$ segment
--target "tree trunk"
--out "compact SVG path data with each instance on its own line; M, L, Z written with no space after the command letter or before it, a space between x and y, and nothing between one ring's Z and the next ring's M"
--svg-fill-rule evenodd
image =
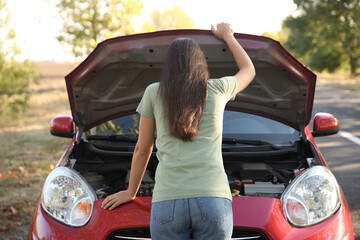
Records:
M350 57L350 76L353 78L357 77L356 76L356 72L359 66L360 59L355 57Z

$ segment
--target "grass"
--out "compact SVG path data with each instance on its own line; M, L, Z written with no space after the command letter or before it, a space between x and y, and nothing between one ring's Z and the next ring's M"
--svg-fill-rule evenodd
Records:
M351 78L347 76L330 74L322 73L320 74L318 74L318 78L317 78L319 83L324 84L334 85L339 87L354 91L360 91L360 77L352 78Z
M27 239L28 229L32 214L46 177L60 158L70 139L57 138L49 134L50 119L56 115L63 114L70 114L69 107L65 85L64 76L73 68L72 64L58 64L49 62L47 63L38 63L39 68L43 77L38 85L31 86L31 90L35 92L30 101L28 110L20 115L18 119L13 119L7 116L1 116L0 121L0 220L0 239Z

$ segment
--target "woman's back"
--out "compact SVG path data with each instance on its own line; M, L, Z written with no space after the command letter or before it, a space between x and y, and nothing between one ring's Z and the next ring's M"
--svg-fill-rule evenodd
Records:
M174 199L194 197L221 197L231 199L228 181L224 171L221 152L222 132L222 123L224 108L227 102L236 95L237 81L233 76L220 79L213 79L208 81L208 95L199 125L199 133L190 141L184 141L176 137L172 136L164 114L162 97L158 93L159 83L152 84L146 90L142 101L137 110L142 115L155 120L157 128L157 137L156 141L158 164L155 178L156 184L153 195L153 202Z

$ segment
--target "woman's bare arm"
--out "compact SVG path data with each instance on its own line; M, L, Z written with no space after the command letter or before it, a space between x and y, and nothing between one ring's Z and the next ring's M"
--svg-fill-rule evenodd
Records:
M230 24L222 22L216 25L216 30L212 24L211 29L213 34L219 38L225 41L230 50L234 57L237 65L239 69L239 72L235 74L235 78L237 79L238 83L238 92L239 92L246 88L251 82L255 76L255 69L253 64L251 60L245 51L237 41L234 36L234 33L232 29Z
M120 191L105 198L101 206L103 209L107 209L111 210L115 208L121 204L134 200L137 192L141 183L143 177L150 157L153 149L153 145L155 128L155 121L151 119L141 115L139 129L139 136L134 152L131 167L129 183L128 190Z

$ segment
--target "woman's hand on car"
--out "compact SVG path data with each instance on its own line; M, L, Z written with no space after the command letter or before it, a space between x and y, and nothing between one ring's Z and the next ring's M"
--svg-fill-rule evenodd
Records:
M121 204L129 202L135 199L135 197L127 190L123 190L125 191L120 191L114 194L107 196L102 203L101 207L105 210L108 209L108 210L112 210Z
M230 24L229 23L221 22L216 25L216 30L215 28L212 24L211 26L211 30L215 36L224 40L235 37L233 35L234 33Z

